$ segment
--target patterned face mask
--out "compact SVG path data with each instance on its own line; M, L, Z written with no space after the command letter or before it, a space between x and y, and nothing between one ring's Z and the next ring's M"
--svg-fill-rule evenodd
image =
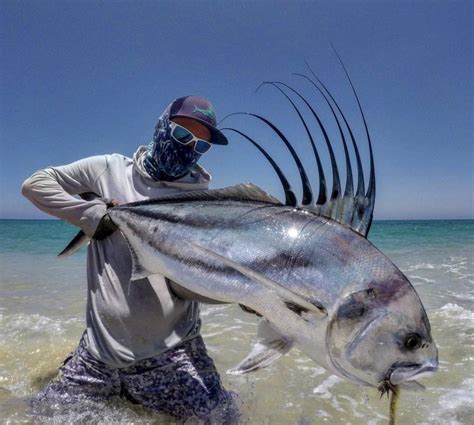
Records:
M197 153L190 147L180 144L172 139L170 134L169 117L169 106L159 119L155 129L153 139L148 146L143 164L146 171L155 181L173 181L186 175L197 162L202 155Z

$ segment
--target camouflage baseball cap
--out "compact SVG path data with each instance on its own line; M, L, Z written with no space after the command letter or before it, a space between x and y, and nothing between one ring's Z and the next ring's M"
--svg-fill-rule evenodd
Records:
M184 96L186 97L181 97L173 101L170 107L169 117L170 119L181 116L184 117L188 117L196 120L205 126L210 130L211 136L210 142L214 144L227 145L228 141L225 135L221 131L216 128L217 122L216 115L213 107L210 102L203 98L196 96Z

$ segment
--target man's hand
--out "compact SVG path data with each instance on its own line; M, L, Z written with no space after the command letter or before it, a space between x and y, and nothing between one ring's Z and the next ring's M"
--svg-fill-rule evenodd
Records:
M92 238L96 240L102 240L106 238L115 232L118 228L111 218L108 213L102 217ZM103 199L105 202L108 208L114 207L119 205L119 202L114 199Z
M92 238L93 239L98 240L102 240L106 238L116 231L118 228L112 220L109 215L110 214L105 214L102 218Z

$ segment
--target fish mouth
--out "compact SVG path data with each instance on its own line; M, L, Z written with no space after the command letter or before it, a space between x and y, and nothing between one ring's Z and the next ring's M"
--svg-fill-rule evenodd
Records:
M418 378L431 375L438 370L438 363L437 358L423 363L395 363L390 369L388 375L388 379L392 385L398 385L406 381L411 381Z

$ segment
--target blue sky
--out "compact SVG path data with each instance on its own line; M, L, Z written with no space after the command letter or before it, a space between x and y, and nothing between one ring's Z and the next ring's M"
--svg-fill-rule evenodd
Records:
M1 89L0 218L47 218L20 196L21 182L35 171L50 165L62 165L86 156L116 152L131 156L138 145L149 142L157 117L173 98L191 93L211 99L220 117L232 112L245 111L263 114L274 122L293 141L317 187L314 160L300 123L286 100L271 86L254 91L261 81L282 80L298 88L320 113L338 146L337 132L323 100L303 80L291 75L295 72L307 73L305 60L311 64L339 101L357 135L365 160L368 154L361 121L351 90L330 47L332 42L342 56L360 95L373 140L377 170L376 219L473 218L473 10L470 1L197 1L4 1L0 2ZM200 161L213 175L213 188L251 181L282 198L277 176L256 149L232 134L229 147L216 146ZM284 147L267 128L248 117L230 117L226 123L254 135L276 158L299 193L298 175ZM322 142L317 127L311 122L315 137ZM328 158L321 144L322 156Z

